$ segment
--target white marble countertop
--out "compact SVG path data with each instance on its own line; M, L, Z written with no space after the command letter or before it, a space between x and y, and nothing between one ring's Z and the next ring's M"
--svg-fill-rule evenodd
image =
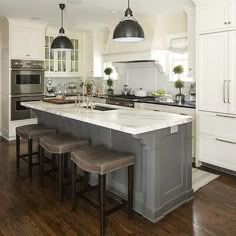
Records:
M134 135L140 134L165 128L180 125L186 123L192 122L192 117L182 115L167 113L132 108L122 107L104 104L97 104L97 105L109 107L113 108L117 108L117 110L104 111L92 110L88 110L85 108L75 108L73 104L60 105L54 104L49 103L41 101L35 101L31 102L22 102L21 105L37 110L38 110L73 119L103 127L116 130Z

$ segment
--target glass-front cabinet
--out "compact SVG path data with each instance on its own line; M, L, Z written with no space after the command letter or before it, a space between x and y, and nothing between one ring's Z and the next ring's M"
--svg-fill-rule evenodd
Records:
M75 38L71 38L71 39L73 46L73 50L71 51L62 51L52 50L51 47L52 42L55 38L52 36L47 35L46 37L45 35L45 75L58 77L67 75L68 76L79 76L81 75L80 66L80 48L80 40Z

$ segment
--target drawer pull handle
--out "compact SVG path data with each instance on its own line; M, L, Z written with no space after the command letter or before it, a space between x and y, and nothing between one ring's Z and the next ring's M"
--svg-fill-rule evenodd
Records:
M227 118L231 118L236 119L236 117L234 116L230 116L224 115L216 114L216 116L221 117Z
M180 113L180 115L188 116L187 115L189 114L184 113Z
M236 144L236 142L229 141L221 139L216 138L216 140L222 142L232 144Z
M155 110L153 111L160 112L160 110L159 110Z
M230 96L231 96L230 93L230 88L231 80L229 80L228 83L228 92L227 90L228 94L228 103L230 104L231 103Z
M226 98L226 92L227 94L226 90L226 86L227 80L224 80L223 89L223 101L224 103L228 103L228 100Z

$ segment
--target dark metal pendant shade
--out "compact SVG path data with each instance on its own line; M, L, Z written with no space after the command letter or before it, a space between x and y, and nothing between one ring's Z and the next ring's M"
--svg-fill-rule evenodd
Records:
M119 42L136 42L144 40L144 32L141 26L138 22L133 16L132 10L130 9L129 4L129 0L128 1L128 7L125 12L125 16L119 23L116 27L113 33L113 40Z
M71 41L67 36L63 35L60 35L56 37L53 41L51 45L51 48L54 49L69 50L73 50L73 46Z
M119 23L116 27L113 34L113 39L114 41L123 42L131 42L140 41L144 40L144 32L142 28L138 22L133 20L124 20L120 22Z
M54 39L51 45L51 49L56 50L73 50L73 45L70 39L66 36L65 35L65 31L63 27L63 11L65 7L65 4L59 4L59 6L61 10L61 27L59 31L59 35Z

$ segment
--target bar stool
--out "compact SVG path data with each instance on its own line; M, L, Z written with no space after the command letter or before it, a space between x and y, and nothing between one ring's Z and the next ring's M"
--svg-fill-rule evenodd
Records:
M59 197L61 202L63 201L64 191L64 168L63 163L65 166L65 159L66 157L68 161L68 157L71 152L82 147L89 146L90 144L90 140L88 139L78 139L69 134L51 134L53 135L44 136L39 138L40 161L40 184L43 188L44 184L44 160L43 162L44 154L44 150L54 155L58 158L58 162L59 184Z
M56 129L47 128L41 125L37 124L31 124L33 125L29 125L21 126L16 128L16 166L18 170L20 167L20 159L21 159L28 163L28 167L29 177L32 178L32 167L39 164L40 163L32 163L32 159L33 155L39 154L36 152L34 153L32 152L33 148L33 140L34 138L38 138L41 136L56 133ZM26 154L21 155L20 144L20 138L29 140L28 141L28 153Z
M121 208L128 205L128 214L130 219L132 217L133 205L133 190L134 168L135 158L133 154L111 150L102 145L98 145L100 146L87 147L71 152L72 168L72 187L73 209L75 212L77 205L77 194L85 200L91 205L100 211L100 235L104 235L105 231L105 216L108 215ZM119 205L109 210L105 210L106 181L106 174L125 167L128 167L128 201L122 199L122 204ZM83 194L90 190L76 192L76 178L77 166L83 170L90 173L97 173L99 178L99 198L100 204L98 205L89 199Z

